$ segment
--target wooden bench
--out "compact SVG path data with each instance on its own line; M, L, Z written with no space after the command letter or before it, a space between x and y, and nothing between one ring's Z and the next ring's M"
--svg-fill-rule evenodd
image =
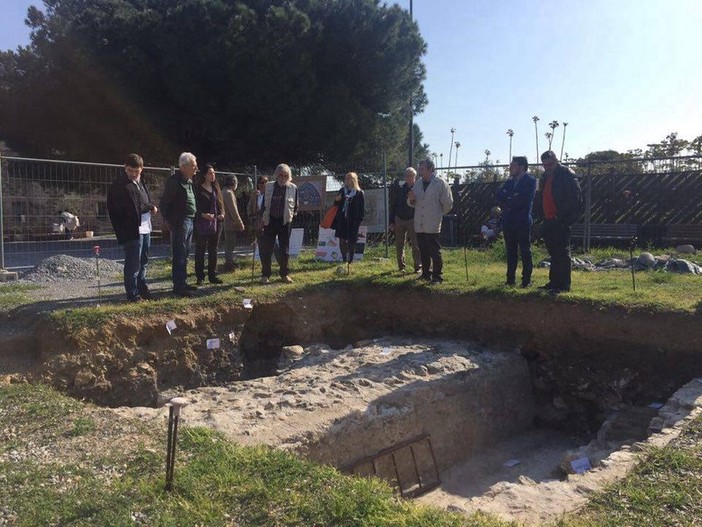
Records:
M592 223L590 226L590 238L597 240L628 240L633 237L637 237L639 225L626 223L620 224L598 224ZM582 223L576 223L571 226L571 238L582 238L584 234L586 225Z
M693 244L702 241L702 225L698 224L680 224L676 225L668 225L666 228L666 234L664 237L666 241L673 242L680 244Z

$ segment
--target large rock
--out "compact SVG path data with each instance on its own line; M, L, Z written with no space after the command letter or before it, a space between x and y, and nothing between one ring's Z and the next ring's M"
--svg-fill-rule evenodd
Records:
M648 252L642 252L639 256L637 260L637 265L647 268L651 268L656 265L656 260L654 256Z
M696 254L696 250L694 246L692 245L686 244L688 245L683 245L677 246L675 250L679 253L682 254Z

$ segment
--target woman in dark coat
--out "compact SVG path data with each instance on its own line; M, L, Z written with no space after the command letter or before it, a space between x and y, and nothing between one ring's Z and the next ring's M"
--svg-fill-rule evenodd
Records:
M345 182L335 199L335 202L339 208L332 225L335 230L335 235L339 238L342 257L342 261L351 263L353 261L359 228L364 218L365 211L364 194L359 185L357 173L349 172L345 177Z
M205 251L208 253L208 264L207 268L209 282L213 284L221 284L222 280L217 277L217 249L224 218L224 207L221 190L216 178L216 174L213 165L207 165L207 169L204 175L198 173L195 178L193 188L196 204L196 213L194 225L194 235L196 243L195 260L195 272L198 285L202 285L205 277L204 264Z

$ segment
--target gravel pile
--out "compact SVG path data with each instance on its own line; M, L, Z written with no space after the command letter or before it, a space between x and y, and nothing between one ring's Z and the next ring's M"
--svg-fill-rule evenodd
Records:
M65 280L84 280L95 279L97 276L95 258L78 258L66 255L55 255L41 261L41 262L22 276L22 279L32 282L41 283L62 281ZM123 268L122 264L112 260L100 258L99 264L101 278L111 277L122 272Z

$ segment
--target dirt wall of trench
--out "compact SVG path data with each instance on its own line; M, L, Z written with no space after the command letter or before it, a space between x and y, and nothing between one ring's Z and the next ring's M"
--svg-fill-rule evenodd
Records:
M615 405L619 402L667 396L693 376L702 376L702 326L698 315L673 313L661 314L575 304L540 297L512 299L475 295L451 295L425 290L392 291L369 288L340 288L321 292L293 293L283 300L255 305L252 311L235 304L183 313L139 318L122 318L67 336L46 322L40 325L35 334L38 357L29 377L47 382L71 394L111 406L156 404L158 392L172 387L187 388L227 382L247 375L262 374L276 362L281 346L321 342L340 347L357 340L393 334L472 339L484 344L515 345L529 360L535 387L541 398L562 397L564 413L590 402L592 407ZM219 337L223 346L217 350L206 350L206 338ZM173 318L178 326L172 336L165 332L165 322ZM251 364L259 365L258 371L246 371Z

